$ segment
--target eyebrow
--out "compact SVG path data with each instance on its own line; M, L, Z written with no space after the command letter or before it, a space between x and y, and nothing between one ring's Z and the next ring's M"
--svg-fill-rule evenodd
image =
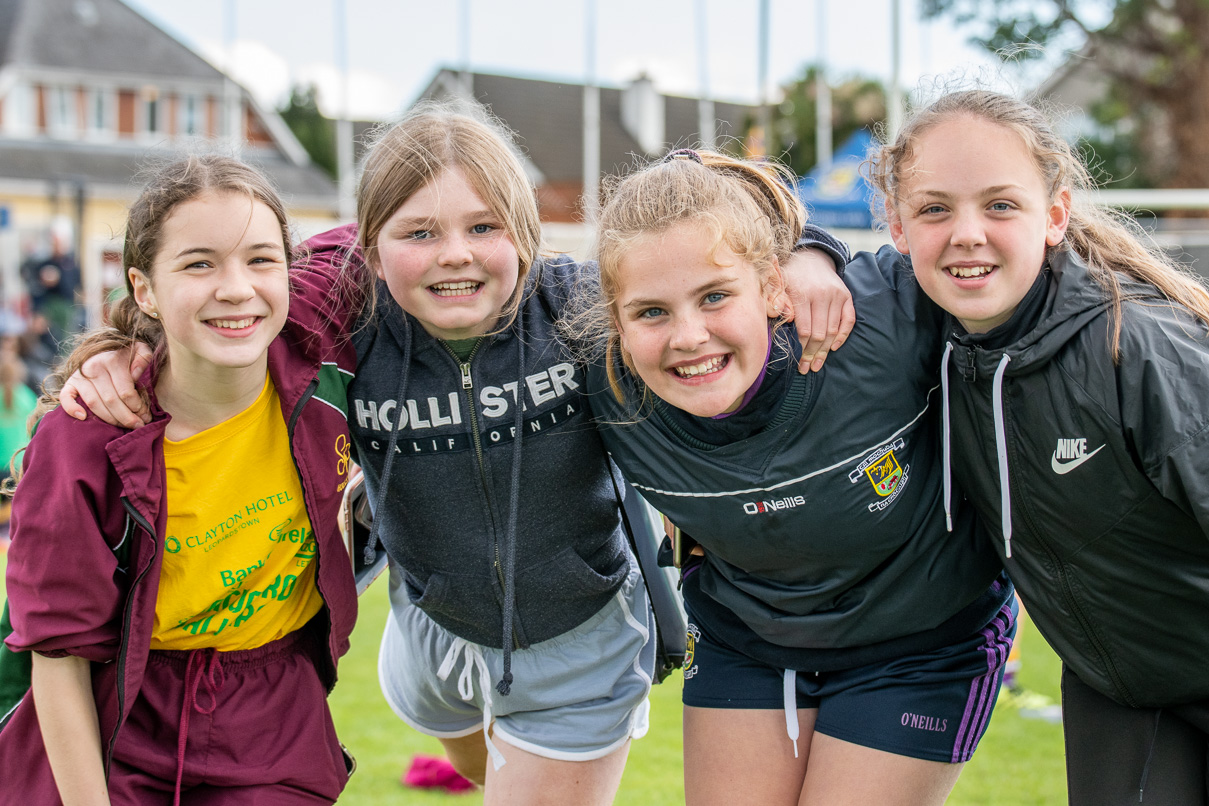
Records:
M185 249L178 253L175 257L177 259L188 256L197 255L209 256L218 254L220 251L209 247L198 246ZM255 250L276 250L281 252L285 251L283 244L271 242L264 242L250 245L246 249L250 251Z
M944 200L951 200L955 198L955 194L953 194L938 190L920 190L911 195ZM1014 184L1004 184L983 189L981 192L984 195L996 195L1011 190L1023 190L1022 186Z
M413 227L419 228L430 227L436 223L437 219L436 215L429 216L419 216L408 218L398 219L391 224L392 227L412 228ZM495 217L495 213L487 207L469 212L463 217L474 220Z
M737 282L738 278L730 276L715 279L707 282L690 291L689 294L694 297L702 295L708 291L728 285ZM629 309L649 307L658 307L666 304L661 301L656 299L637 299L629 302L622 308Z

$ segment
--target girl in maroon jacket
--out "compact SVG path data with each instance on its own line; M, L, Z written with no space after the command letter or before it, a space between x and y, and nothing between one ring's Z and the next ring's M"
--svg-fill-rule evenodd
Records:
M349 467L341 374L352 367L351 347L320 336L322 312L301 304L290 310L289 233L282 203L262 175L238 161L209 155L181 160L159 171L130 210L124 250L128 295L113 312L114 329L93 335L78 346L60 375L64 378L91 355L137 339L156 346L155 370L144 386L154 416L148 426L129 433L92 417L79 422L56 410L45 416L26 454L15 502L7 584L13 631L5 643L14 651L32 651L32 691L11 711L0 737L0 804L249 803L333 803L347 782L347 765L325 702L355 617L356 593L335 518ZM331 279L312 273L298 282L327 284Z

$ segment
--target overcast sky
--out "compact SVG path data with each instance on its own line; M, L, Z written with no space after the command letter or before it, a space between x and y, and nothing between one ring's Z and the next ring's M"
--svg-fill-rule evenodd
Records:
M350 110L354 117L386 118L406 108L442 66L459 67L466 51L460 25L463 6L469 6L469 63L476 71L583 82L587 73L585 15L589 0L150 0L124 0L222 68L233 53L235 77L267 103L277 106L293 83L317 83L328 115L339 111L337 9L344 7L351 81ZM662 92L694 96L702 90L702 73L697 56L700 10L704 8L710 96L720 99L754 102L759 99L758 0L596 0L596 77L600 83L617 86L645 71ZM823 54L833 76L863 74L888 80L891 74L890 19L892 0L771 0L769 82L772 87L792 79ZM921 22L917 0L901 0L903 37L902 72L906 89L935 76L986 74L990 59L965 42L970 33L943 22ZM825 2L826 44L819 48L817 2Z

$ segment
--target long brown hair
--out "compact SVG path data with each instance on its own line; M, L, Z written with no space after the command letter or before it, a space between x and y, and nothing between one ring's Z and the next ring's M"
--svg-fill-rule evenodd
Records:
M1120 275L1151 285L1170 301L1184 307L1209 325L1209 293L1199 280L1162 251L1129 215L1097 205L1088 197L1096 185L1078 153L1057 133L1047 116L1034 105L1000 93L984 90L966 90L949 93L913 115L900 131L895 141L880 148L868 165L869 178L881 194L887 207L899 203L903 169L913 163L917 139L941 122L966 115L1003 126L1019 136L1036 163L1051 199L1065 187L1072 195L1069 223L1063 243L1047 248L1047 257L1066 249L1083 259L1111 302L1111 349L1114 362L1120 358L1121 307L1123 299ZM882 218L889 214L887 210L877 210Z

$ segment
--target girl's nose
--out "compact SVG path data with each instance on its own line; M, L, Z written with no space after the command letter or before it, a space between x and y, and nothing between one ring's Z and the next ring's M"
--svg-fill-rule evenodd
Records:
M676 350L691 352L701 345L708 341L710 337L709 332L702 317L696 314L678 317L674 324L669 346Z
M985 228L980 216L973 212L959 212L955 215L951 237L951 243L955 246L966 248L980 246L986 243Z
M467 238L460 234L451 234L443 237L438 256L439 265L451 267L459 267L467 265L474 261Z
M256 294L250 271L246 266L237 266L229 268L224 272L216 292L216 298L226 302L240 303L252 298Z

